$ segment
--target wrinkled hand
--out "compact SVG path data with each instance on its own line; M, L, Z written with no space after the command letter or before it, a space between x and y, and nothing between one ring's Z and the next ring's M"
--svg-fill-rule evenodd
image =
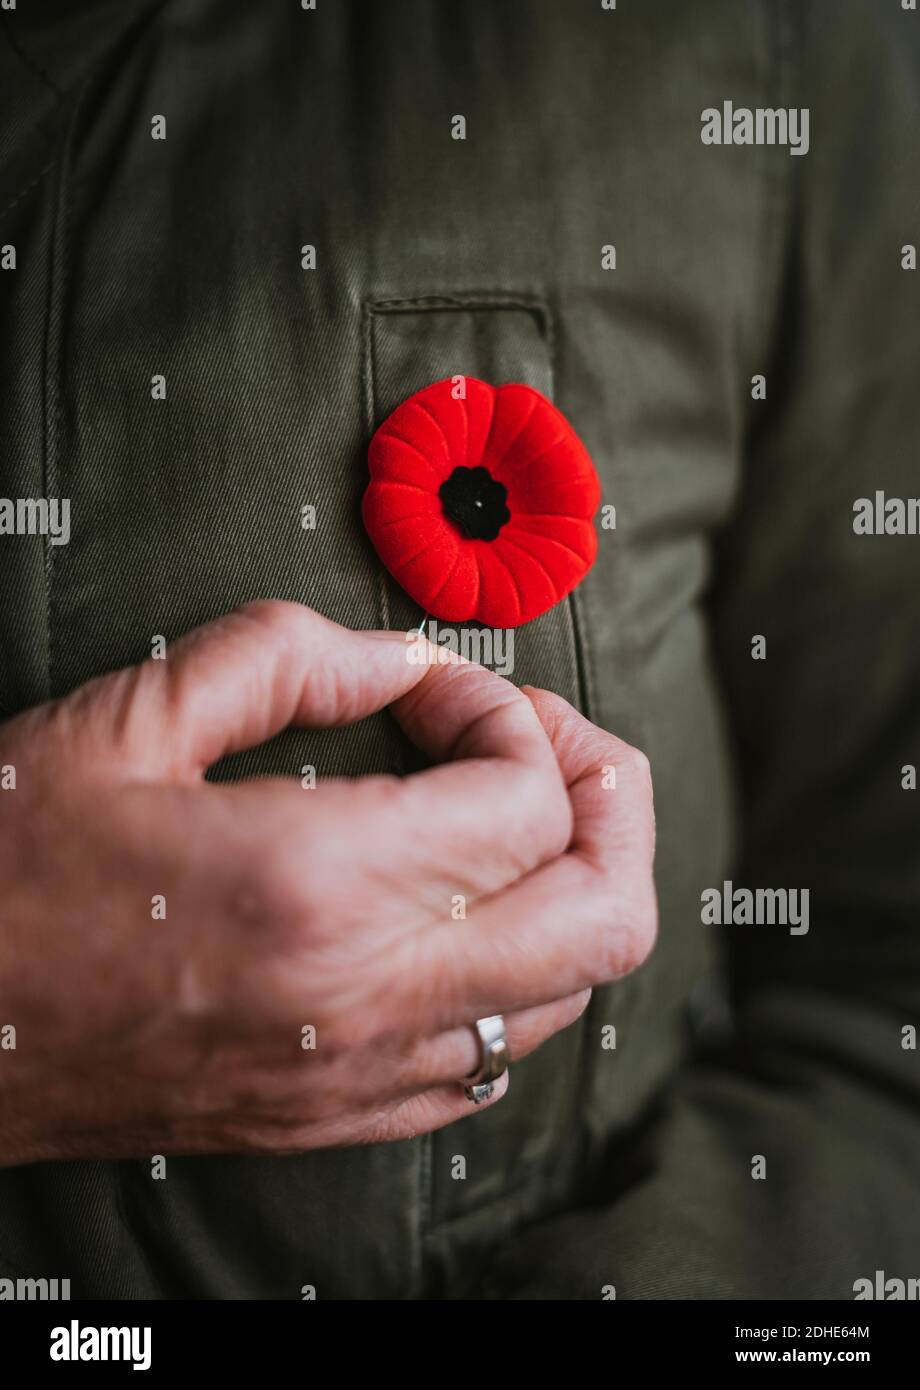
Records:
M403 633L352 633L297 605L259 602L187 635L158 660L99 679L0 726L0 765L16 766L16 788L0 794L0 1026L15 1025L16 1050L0 1049L0 1165L48 1159L223 1151L262 1153L395 1139L434 1129L475 1111L459 1083L478 1063L474 1018L504 1013L513 1057L520 1058L581 1014L593 984L623 975L644 960L654 940L656 916L652 874L654 831L649 771L642 755L588 723L557 696L516 688L474 664L410 664ZM306 791L296 779L261 778L228 785L205 782L204 771L222 755L258 744L288 725L327 727L350 723L386 706L435 765L412 776L330 781ZM604 789L602 767L616 765L617 790ZM451 919L457 894L466 899L466 920Z

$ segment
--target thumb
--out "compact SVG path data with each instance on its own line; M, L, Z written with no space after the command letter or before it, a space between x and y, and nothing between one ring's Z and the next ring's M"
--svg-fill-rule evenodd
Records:
M151 660L90 683L60 702L55 717L67 725L82 713L81 725L69 737L105 764L113 751L121 764L127 757L136 775L195 777L224 755L259 744L290 725L324 728L350 723L380 710L420 682L430 667L410 659L410 643L402 632L350 631L299 604L264 600L247 605L185 635L169 648L165 660Z

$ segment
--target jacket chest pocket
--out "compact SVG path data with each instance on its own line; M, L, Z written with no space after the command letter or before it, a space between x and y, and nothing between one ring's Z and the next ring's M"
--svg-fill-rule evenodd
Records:
M364 304L364 382L369 436L400 402L431 383L448 378L476 377L496 386L514 382L529 385L553 399L553 321L548 305L536 299L495 295L376 300ZM454 631L440 625L436 638L497 670L518 685L529 684L552 689L579 707L584 707L582 634L574 594L534 621L502 633L488 634L467 624ZM381 568L380 583L381 622L388 627L412 629L427 617Z
M561 1179L560 1143L572 1135L580 1089L582 1033L577 1026L556 1037L535 1055L515 1067L513 1084L499 1107L414 1142L417 1146L421 1232L434 1265L433 1278L450 1280L446 1269L436 1270L440 1258L453 1259L454 1239L443 1239L448 1229L495 1202L495 1215L506 1222L524 1214L554 1178ZM365 381L368 437L405 397L434 382L453 377L477 377L493 385L524 383L554 399L553 320L547 304L524 297L465 296L367 302L364 317ZM517 685L529 684L551 689L585 710L584 679L585 654L576 592L534 621L513 629L513 659L504 647L501 670ZM427 616L380 567L381 620L387 627L411 629ZM465 1159L465 1181L455 1181L457 1156Z

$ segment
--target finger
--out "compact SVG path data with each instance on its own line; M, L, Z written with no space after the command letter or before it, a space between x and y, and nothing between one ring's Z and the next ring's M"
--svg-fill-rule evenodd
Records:
M438 764L403 780L398 799L404 822L427 862L458 891L468 889L472 895L493 891L564 851L571 836L572 814L558 762L531 702L509 682L473 663L456 663L439 668L433 678L419 684L395 702L391 710L409 738Z
M382 924L377 943L384 950L390 918L403 933L434 917L450 922L459 895L465 907L564 852L572 829L571 806L554 752L530 701L506 681L476 665L439 666L396 705L397 715L407 732L431 755L459 759L404 778L372 778L322 783L306 799L297 783L261 780L218 789L228 806L237 805L264 873L282 885L308 884L312 893L339 897L342 882L353 879L358 862L363 887L376 893L375 910Z
M403 1100L441 1086L463 1088L465 1081L481 1066L480 1043L472 1026L449 1030L433 1038L415 1039L407 1046L391 1040L374 1042L361 1051L348 1050L324 1059L320 1053L310 1070L310 1103L341 1122L365 1112L393 1107ZM589 989L573 997L505 1018L509 1062L518 1062L581 1017L592 995ZM303 1110L303 1080L293 1075L281 1056L276 1066L260 1079L259 1117L296 1125Z
M82 716L81 743L103 758L114 753L122 764L130 760L135 775L196 777L222 756L258 744L291 724L321 728L351 723L379 710L426 678L432 667L408 660L406 634L351 631L301 605L281 602L251 603L180 638L168 651L165 660L152 660L85 685L55 707L55 720L68 726Z
M650 765L644 754L609 732L599 729L559 696L548 691L525 686L523 693L529 698L553 748L572 802L574 821L570 852L604 872L611 869L627 854L634 852L642 863L653 861L655 846L655 823Z
M437 678L415 686L393 702L392 713L415 744L439 764L461 759L470 761L500 757L531 763L547 763L552 755L549 740L532 701L507 680L474 663L459 661L436 667Z
M438 1130L458 1120L484 1113L503 1098L510 1084L510 1073L506 1072L493 1083L492 1094L477 1105L466 1096L462 1086L455 1083L433 1088L411 1097L382 1112L365 1126L362 1141L367 1143L390 1142L413 1137Z
M458 1120L483 1113L501 1100L508 1090L510 1073L506 1072L493 1083L492 1094L478 1104L466 1097L462 1084L455 1082L431 1088L409 1097L333 1118L327 1124L310 1126L301 1141L295 1139L280 1147L276 1139L265 1147L276 1152L297 1152L305 1148L332 1147L348 1144L374 1144L399 1141L435 1131Z
M492 1095L478 1104L467 1098L462 1085L455 1083L435 1087L405 1099L381 1103L353 1111L334 1114L326 1120L304 1123L286 1115L247 1114L238 1120L228 1119L222 1124L219 1141L203 1143L195 1140L174 1146L177 1153L228 1152L278 1156L300 1154L311 1150L394 1142L437 1130L453 1122L487 1110L500 1101L508 1089L509 1076L508 1071L494 1082Z
M506 889L476 904L464 923L435 927L420 941L401 942L390 955L392 1004L426 1014L431 1031L494 1013L515 1012L624 975L641 964L653 947L658 924L653 878L654 818L650 775L644 755L591 724L558 697L541 693L538 704L572 799L574 820L571 849Z
M421 1039L412 1048L396 1083L397 1092L409 1093L454 1081L460 1083L481 1066L481 1050L478 1035L473 1026L462 1026L444 1032L432 1038ZM591 990L587 989L564 999L506 1016L504 1020L510 1062L520 1061L558 1033L572 1025L584 1012L591 998Z

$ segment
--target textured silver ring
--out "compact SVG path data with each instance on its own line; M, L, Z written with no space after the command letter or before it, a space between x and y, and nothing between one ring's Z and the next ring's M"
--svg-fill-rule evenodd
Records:
M501 1077L507 1069L511 1059L503 1016L495 1015L477 1020L473 1026L480 1045L480 1066L464 1080L464 1090L467 1098L478 1104L492 1096L495 1081Z

